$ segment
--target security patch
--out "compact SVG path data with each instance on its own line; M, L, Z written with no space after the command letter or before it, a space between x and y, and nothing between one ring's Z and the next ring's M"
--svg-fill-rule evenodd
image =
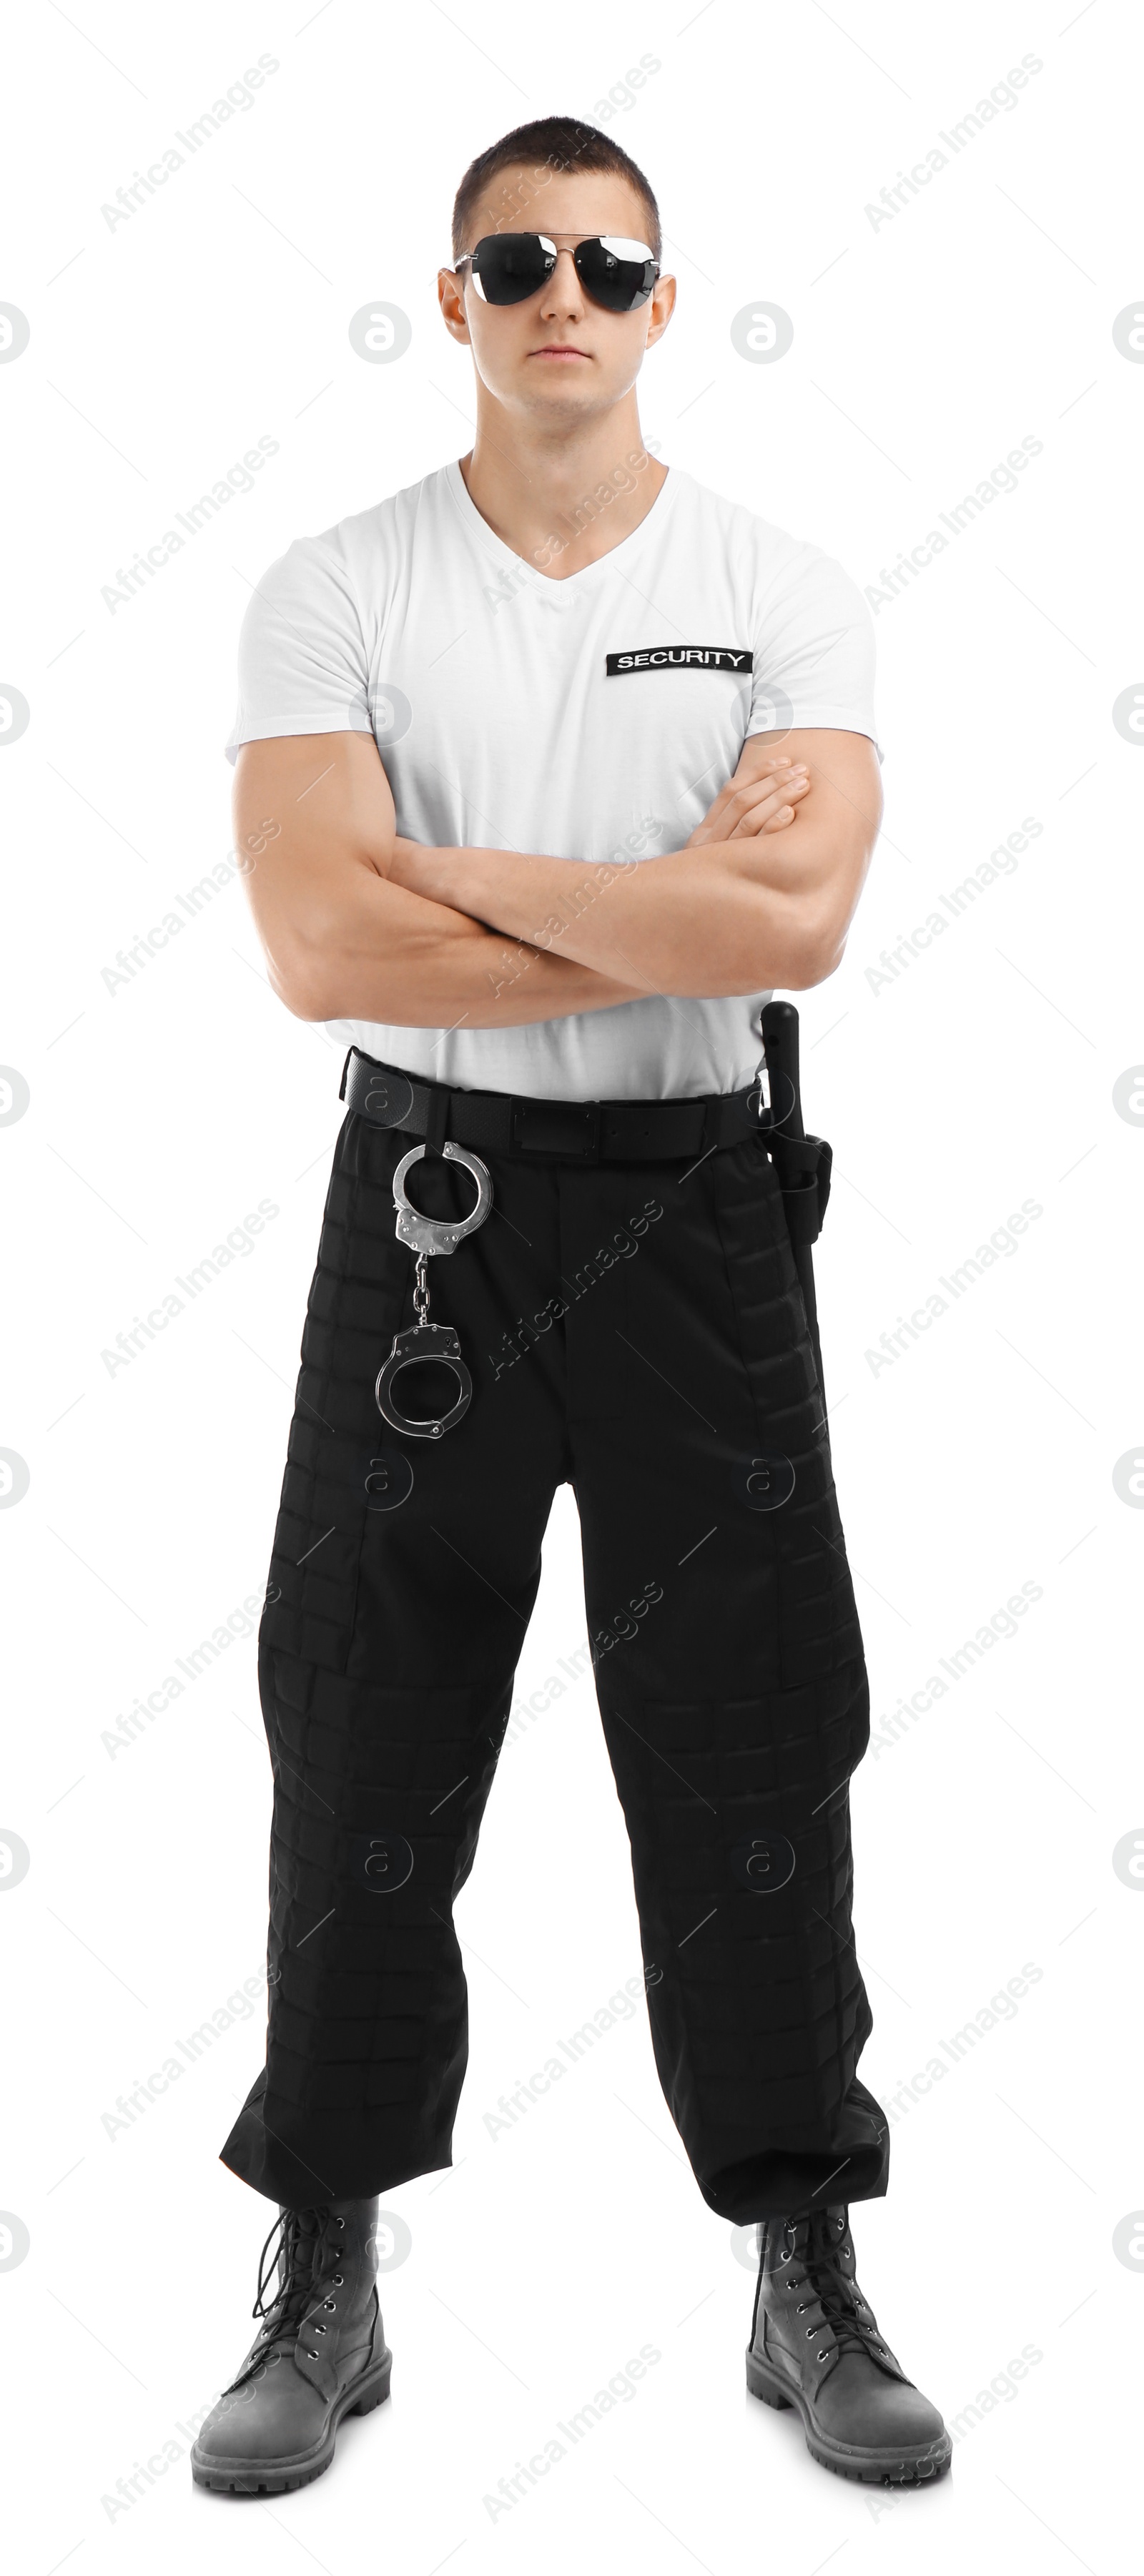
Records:
M749 676L753 673L753 654L749 649L705 647L694 645L680 645L635 651L608 653L606 657L606 677L624 675L630 672L674 668L709 668L731 671Z

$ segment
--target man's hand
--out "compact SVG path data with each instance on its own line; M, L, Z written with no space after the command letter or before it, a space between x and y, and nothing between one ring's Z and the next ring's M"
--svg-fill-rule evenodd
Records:
M810 792L810 775L805 763L795 763L785 756L767 757L760 770L747 756L746 748L733 777L715 798L702 822L693 830L685 846L689 848L784 830L793 821L798 802Z

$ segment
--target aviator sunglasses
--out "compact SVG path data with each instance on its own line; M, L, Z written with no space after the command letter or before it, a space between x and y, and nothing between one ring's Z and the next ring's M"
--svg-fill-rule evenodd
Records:
M471 251L456 260L454 274L469 266L478 295L491 306L508 306L525 300L542 290L556 269L557 237L527 232L509 232L484 236ZM648 245L629 238L604 236L576 241L572 254L578 278L589 299L615 314L637 310L652 294L661 267Z

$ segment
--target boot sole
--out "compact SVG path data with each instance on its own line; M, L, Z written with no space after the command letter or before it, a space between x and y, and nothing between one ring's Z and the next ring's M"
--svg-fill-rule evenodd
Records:
M334 2403L322 2442L309 2453L275 2460L229 2459L201 2452L197 2442L190 2456L193 2482L212 2491L248 2495L271 2495L292 2491L314 2481L332 2464L338 2427L345 2416L367 2414L389 2397L392 2355L388 2350L383 2360L354 2381Z
M948 2469L952 2455L952 2441L947 2432L928 2444L902 2447L893 2451L875 2450L833 2444L815 2425L809 2407L799 2392L748 2349L746 2359L747 2390L776 2410L797 2408L802 2418L807 2446L816 2462L853 2481L893 2486L931 2484Z

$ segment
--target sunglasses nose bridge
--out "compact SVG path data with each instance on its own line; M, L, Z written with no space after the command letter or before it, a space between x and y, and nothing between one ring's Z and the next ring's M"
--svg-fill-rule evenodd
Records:
M553 300L562 297L582 306L585 296L585 290L576 266L575 249L578 245L554 244L556 255L554 265L540 290L543 299Z

